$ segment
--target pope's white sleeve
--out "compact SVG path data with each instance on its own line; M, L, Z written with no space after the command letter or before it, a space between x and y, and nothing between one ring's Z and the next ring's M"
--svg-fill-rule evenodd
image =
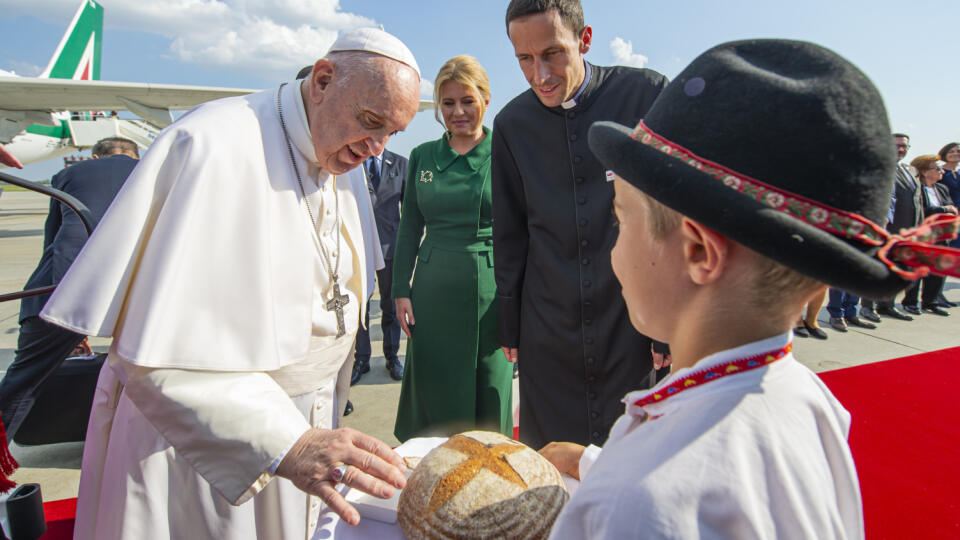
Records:
M590 445L584 450L579 463L579 473L581 481L585 479L589 471L593 464L599 456L602 448L594 445Z
M110 364L125 384L124 393L173 447L216 491L233 504L241 504L261 490L273 478L269 471L274 460L283 454L311 427L304 416L277 383L264 372L221 372L141 367L111 356Z

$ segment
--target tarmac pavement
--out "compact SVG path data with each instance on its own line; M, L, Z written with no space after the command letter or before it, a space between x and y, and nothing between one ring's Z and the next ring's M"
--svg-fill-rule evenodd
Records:
M960 307L948 317L925 314L910 323L884 318L875 331L852 328L842 335L829 327L827 310L821 310L818 320L829 336L825 341L809 338L795 340L794 354L798 360L817 372L858 365L952 347L960 346ZM38 194L5 190L0 197L0 294L21 290L41 254L44 222L49 204L47 197ZM350 398L355 408L355 412L345 419L345 425L373 435L392 445L399 444L393 433L400 383L391 379L385 367L381 341L379 299L376 295L371 305L371 336L372 348L371 369L351 391ZM21 467L12 478L19 483L36 482L41 484L44 499L49 501L76 496L83 443L66 443L29 447L13 444L11 448ZM13 360L18 331L19 302L0 303L0 375ZM960 280L948 279L944 293L951 301L960 302ZM110 341L103 338L90 338L95 351L106 351ZM405 337L400 346L402 361L406 345Z

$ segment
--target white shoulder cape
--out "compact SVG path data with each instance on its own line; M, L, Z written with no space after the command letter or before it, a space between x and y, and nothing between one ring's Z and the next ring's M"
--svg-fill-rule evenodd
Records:
M241 97L224 99L201 105L164 130L132 173L94 233L40 314L47 321L86 335L114 336L113 351L125 360L141 366L234 371L268 371L303 360L308 353L312 324L315 242L276 112L275 89ZM361 317L372 290L376 268L384 265L363 173L359 168L337 178L337 188L346 236L353 246L356 272L360 277Z

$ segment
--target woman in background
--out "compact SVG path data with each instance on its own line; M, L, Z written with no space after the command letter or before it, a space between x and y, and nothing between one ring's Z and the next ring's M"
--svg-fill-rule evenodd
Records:
M960 208L960 169L957 168L960 163L960 143L956 142L951 142L943 147L938 154L940 159L943 163L943 176L941 183L948 188L950 197L954 206ZM949 242L950 247L960 248L960 237Z
M512 436L512 366L504 357L497 339L497 313L492 244L490 168L491 143L490 130L481 124L490 99L489 81L483 68L472 56L462 55L445 62L433 85L438 119L447 129L440 139L417 146L409 157L408 174L394 263L393 295L400 324L409 339L394 434L401 442L415 436L449 435L478 427Z
M817 318L820 311L824 304L827 294L827 289L825 288L810 300L801 316L801 317L795 325L794 331L794 335L798 337L812 337L823 340L827 339L828 335L821 329Z
M921 192L924 209L924 217L939 213L945 213L957 215L957 207L953 205L947 186L940 183L945 171L937 164L939 157L936 155L921 155L912 160L910 164L917 172L921 186ZM940 307L938 299L942 292L945 281L943 276L931 274L921 279L919 286L908 287L902 303L906 310L915 314L919 313L918 309L931 313L943 316L949 316L948 312ZM920 306L916 305L920 295ZM948 245L945 241L941 245Z

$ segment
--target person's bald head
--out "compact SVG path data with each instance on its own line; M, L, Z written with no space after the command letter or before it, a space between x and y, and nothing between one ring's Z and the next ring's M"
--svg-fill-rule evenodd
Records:
M419 73L408 64L374 53L351 50L332 52L316 62L310 76L300 84L317 161L324 170L332 174L342 174L358 166L367 158L381 153L390 136L406 127L416 114L419 104Z

